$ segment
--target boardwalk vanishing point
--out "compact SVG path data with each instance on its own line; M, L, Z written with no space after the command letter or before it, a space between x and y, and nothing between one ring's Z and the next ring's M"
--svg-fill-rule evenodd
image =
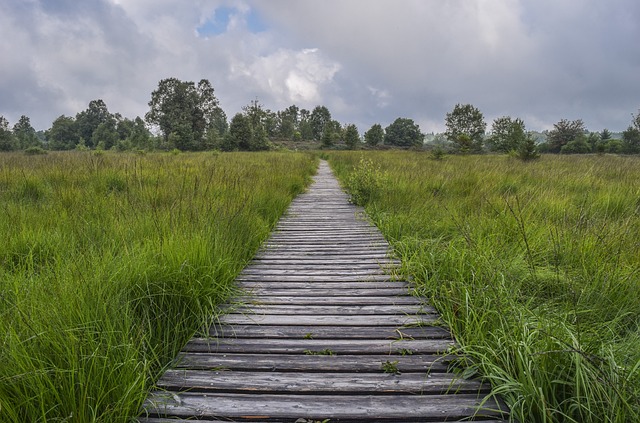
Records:
M447 354L454 342L449 332L441 326L437 312L421 299L409 295L410 284L397 280L389 274L398 263L380 232L367 219L363 209L351 204L324 160L310 189L296 198L268 241L236 280L246 293L210 330L209 336L192 338L178 356L173 367L164 374L143 405L141 423L166 423L179 421L236 422L449 422L453 421L502 422L508 420L507 407L489 395L491 386L478 380L468 380L451 371L451 364L457 358Z

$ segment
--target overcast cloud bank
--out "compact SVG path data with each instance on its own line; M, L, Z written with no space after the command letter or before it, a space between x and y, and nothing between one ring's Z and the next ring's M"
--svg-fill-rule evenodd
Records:
M321 0L201 0L193 3L176 0L92 0L24 1L0 0L0 112L13 124L25 113L37 129L47 129L58 115L74 115L95 99L102 98L111 110L132 118L145 115L150 95L161 79L169 77L195 81L209 78L224 109L230 117L256 97L267 108L278 111L292 104L309 109L319 104L327 106L337 121L356 124L362 133L376 122L386 126L399 116L415 119L425 133L444 130L444 116L457 103L471 103L483 112L488 123L502 115L524 118L528 129L545 130L561 119L583 119L590 130L624 130L640 106L640 3L636 0L471 0Z

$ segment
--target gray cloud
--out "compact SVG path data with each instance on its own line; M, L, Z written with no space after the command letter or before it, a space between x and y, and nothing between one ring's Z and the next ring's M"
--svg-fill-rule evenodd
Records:
M0 61L0 112L13 123L22 114L28 114L37 128L47 128L59 114L74 115L94 99L103 98L111 110L132 117L145 114L150 95L160 79L173 76L189 80L210 79L226 112L231 116L256 97L274 111L295 103L308 109L324 103L339 121L356 123L362 132L377 121L385 126L398 116L414 118L425 131L443 131L445 115L457 103L472 103L483 111L488 122L502 114L523 118L530 129L544 129L563 118L582 118L591 130L624 130L640 105L640 51L636 46L640 33L640 4L635 0L536 0L456 0L444 1L422 0L295 0L202 0L192 4L174 0L23 1L0 0L0 55L9 59ZM197 32L222 7L230 11L226 31L208 35Z

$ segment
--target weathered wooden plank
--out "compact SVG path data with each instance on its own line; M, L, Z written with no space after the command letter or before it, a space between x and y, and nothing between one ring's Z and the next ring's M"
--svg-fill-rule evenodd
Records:
M278 241L267 241L265 244L266 248L272 248L276 250L283 250L287 248L292 249L303 249L308 248L320 251L324 249L342 249L346 251L358 249L369 250L375 248L388 248L388 245L381 241L370 240L354 241L334 239L336 240L317 241L314 243L310 243Z
M336 281L309 282L305 281L263 281L257 280L255 281L248 281L238 282L236 286L250 290L254 288L270 289L272 288L281 290L282 289L333 289L341 293L345 289L384 289L393 288L402 289L405 295L410 287L409 283L392 281L390 282L375 282L363 281L345 282L340 280Z
M273 325L302 325L325 326L400 326L424 324L432 325L440 320L435 315L430 314L414 316L391 315L385 316L372 316L368 315L360 316L328 316L306 315L275 315L253 314L228 314L220 317L219 322L225 324L250 324Z
M273 371L304 372L348 372L359 373L374 372L378 373L383 370L383 366L388 362L395 366L402 373L416 372L429 373L440 373L447 372L451 364L460 358L455 355L407 355L403 356L375 355L311 355L289 354L239 354L181 353L175 361L175 367L181 369L193 369L200 370L211 369L243 371Z
M344 237L336 235L332 236L320 236L308 235L303 237L298 237L284 236L272 237L268 239L265 245L269 246L288 245L292 245L296 246L301 245L308 245L312 244L320 246L328 245L369 246L386 246L386 240L381 237L373 237L368 235L348 236L344 236Z
M490 385L474 380L466 380L450 373L402 373L398 374L384 373L381 368L378 373L323 373L301 372L297 373L285 372L242 372L210 370L169 369L156 384L160 388L170 390L180 390L187 389L191 392L209 392L275 394L293 393L300 394L387 394L410 393L426 395L489 393Z
M360 258L377 258L384 259L394 256L390 250L382 248L364 249L360 250L340 248L331 248L322 250L306 248L284 248L260 251L256 256L257 259L262 259L262 255L269 255L278 254L281 258L290 260L299 257L329 260L337 258L353 257Z
M311 221L303 223L292 219L282 221L275 227L275 233L281 233L290 232L295 233L316 232L332 232L341 231L357 233L379 233L376 227L372 226L367 222L346 221L344 222L335 220L322 223Z
M178 423L182 422L187 423L229 423L229 420L209 420L211 419L203 420L197 420L189 418L188 420L171 418L142 417L141 417L138 420L139 423ZM494 419L490 420L473 420L473 423L507 423L507 420L497 420ZM253 423L273 423L273 419L271 422L262 421L258 421L254 419L249 420ZM452 421L446 422L440 420L438 421L431 421L431 423L450 423ZM249 421L241 418L236 418L235 422ZM376 421L367 419L367 422ZM304 420L308 422L310 420Z
M305 282L316 281L320 282L324 281L347 282L370 281L391 281L395 280L392 276L383 274L384 275L377 275L357 274L352 276L334 275L310 275L306 276L288 275L242 275L237 278L237 282L250 281L280 281L284 282L289 281L296 281Z
M256 287L254 288L247 288L247 292L249 292L257 297L262 295L279 296L290 296L337 297L344 296L348 297L357 295L368 296L376 295L389 296L400 296L407 295L407 288L347 288L338 290L329 288L321 288L317 289L304 287L299 289L293 288L264 288Z
M330 231L326 230L308 231L286 231L280 230L271 235L268 239L271 240L282 240L286 241L308 243L308 241L323 240L329 239L330 240L346 239L353 240L377 240L385 242L387 241L379 232L367 231L342 231L336 230Z
M390 305L273 305L249 304L245 305L238 304L229 306L229 308L233 313L241 313L251 315L259 315L263 314L270 315L280 314L291 315L297 315L301 314L346 316L349 315L375 315L379 316L417 314L435 314L436 310L432 307L424 305L402 305L398 306Z
M322 261L318 260L316 263L310 263L290 262L282 264L278 264L267 261L253 262L240 273L243 274L257 274L282 273L286 274L294 272L320 272L324 273L329 272L338 273L356 271L365 271L375 273L382 271L386 271L399 268L397 265L385 264L377 263L373 261L369 262L336 264L332 262Z
M504 418L506 408L492 399L485 401L476 394L446 395L396 395L392 396L376 395L328 395L324 396L312 395L262 395L240 394L219 394L208 396L196 393L187 393L155 392L145 401L144 408L150 416L202 417L253 418L293 419L300 418L316 420L334 419L360 419L367 422L384 421L399 421L405 419L420 419L421 421L458 420L472 416L479 418L494 417Z
M285 269L280 268L276 269L265 267L257 268L259 267L246 268L239 276L239 278L243 278L249 276L265 277L286 276L347 276L386 275L388 276L384 269L378 266L377 268L358 268L344 267L340 268L335 265L335 269L324 269L317 267L314 269L295 268Z
M327 304L338 305L420 305L425 303L421 299L409 296L386 296L371 296L333 297L329 299L325 297L301 297L279 296L265 296L256 297L254 296L238 297L236 301L242 304L268 305L283 305L287 304L306 305L323 305Z
M452 340L444 339L389 340L385 339L333 339L329 340L321 339L267 339L235 338L231 339L223 338L192 338L182 350L186 352L243 353L268 354L307 354L311 355L320 354L353 354L358 355L381 354L397 355L416 354L436 354L449 351L455 344Z
M264 246L257 252L256 257L260 257L262 254L269 255L277 254L281 258L295 257L297 255L314 256L317 258L329 257L338 258L357 258L371 256L375 258L387 258L394 257L394 251L387 247L378 247L356 248L347 246L339 247L329 247L325 246L316 248L299 246L279 247L278 248L272 247L268 249Z
M348 237L364 238L369 236L372 239L386 240L377 229L364 227L348 229L348 226L353 227L353 223L347 223L343 226L338 226L334 223L321 226L314 225L310 223L306 225L295 226L289 225L276 228L274 234L269 237L269 239L276 238L283 238L299 240L309 239L306 237L317 238L335 238L341 235Z
M237 325L214 325L210 327L209 332L210 336L220 338L224 337L231 338L256 338L265 339L272 338L285 339L289 338L300 339L446 339L450 340L451 336L448 330L437 326L405 327L386 326L380 327L370 327L366 326L352 327L345 331L331 326L280 326L246 325L235 324Z
M254 257L254 261L263 260L277 260L290 262L291 261L303 260L326 261L339 259L346 257L341 253L332 253L326 252L321 254L316 251L290 251L285 254L272 252L271 250L265 250L260 252ZM368 260L379 261L383 263L387 260L392 259L392 255L388 254L387 250L376 252L364 251L360 252L351 252L348 259L357 260Z
M400 260L388 258L384 256L378 257L372 255L371 257L361 256L351 257L347 259L333 258L330 260L320 257L309 257L304 255L283 257L279 255L272 255L268 256L258 256L252 260L250 266L265 264L271 266L280 266L284 267L293 266L304 266L308 265L312 266L317 265L325 267L330 266L355 265L375 265L385 267L390 266L394 267L402 265Z

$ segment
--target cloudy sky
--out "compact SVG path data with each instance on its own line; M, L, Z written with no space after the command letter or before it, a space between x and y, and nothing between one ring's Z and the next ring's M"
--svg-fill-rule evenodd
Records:
M549 129L558 119L583 119L589 130L624 130L640 107L640 0L163 0L0 0L0 113L13 125L22 114L29 116L35 129L47 129L60 114L73 116L95 99L103 99L111 111L132 118L146 114L151 94L162 78L172 77L192 81L208 78L229 118L256 97L267 108L278 111L292 104L311 110L315 105L327 105L334 118L343 123L355 123L362 133L376 122L386 126L398 117L414 118L424 132L443 132L445 115L458 103L470 103L482 110L489 125L494 118L506 115L523 118L529 130Z

